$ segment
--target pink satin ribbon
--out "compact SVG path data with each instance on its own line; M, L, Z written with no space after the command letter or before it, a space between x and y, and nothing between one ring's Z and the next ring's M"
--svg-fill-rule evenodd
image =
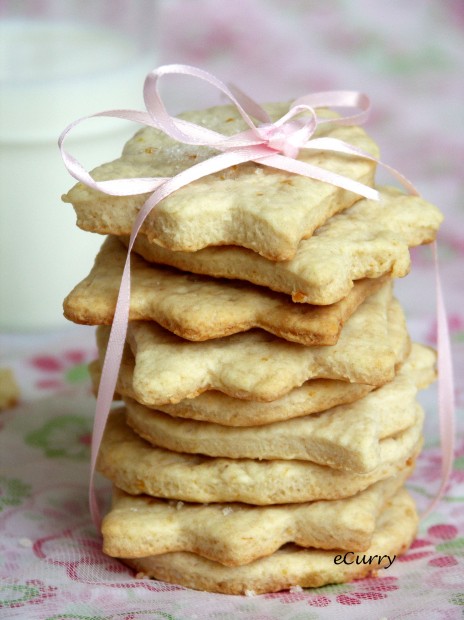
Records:
M130 255L135 240L146 217L159 202L177 190L200 178L239 164L251 161L285 171L329 183L370 199L379 200L378 190L343 176L296 159L300 149L326 150L365 158L385 167L413 194L418 194L413 185L401 174L364 151L338 139L326 137L312 138L318 126L328 122L341 125L362 124L368 117L369 101L366 95L353 91L332 91L303 96L292 103L287 113L274 123L263 108L235 87L229 87L206 71L186 65L166 65L149 73L144 83L144 99L147 111L121 110L106 111L82 118L70 124L59 137L59 145L64 163L72 176L93 189L115 196L151 193L136 217L132 230L99 388L92 439L89 502L92 518L96 526L100 527L101 517L94 489L94 478L96 461L113 398L127 332L130 304ZM185 144L214 148L220 153L191 167L170 178L135 178L95 181L76 159L66 152L63 145L66 137L73 128L86 119L99 116L114 117L140 123L160 130L175 140ZM231 137L184 120L169 115L159 94L158 83L161 77L171 74L187 75L205 81L223 93L238 110L248 129ZM328 119L318 118L316 107L332 107L355 108L361 110L352 115ZM444 306L438 317L439 331L445 339L446 317ZM439 407L449 416L453 407L445 396ZM447 440L447 449L451 450L451 466L453 452L452 441ZM445 472L449 478L450 465L448 460ZM444 422L445 431L449 433L450 423ZM446 483L445 479L439 491L443 494ZM451 357L444 370L450 369ZM254 124L253 117L260 121L259 125Z
M434 262L436 291L437 337L438 361L438 394L439 418L442 458L441 469L441 480L439 488L429 505L421 515L423 519L432 512L446 493L448 484L453 468L455 444L455 415L454 384L451 346L449 332L447 316L439 270L437 244L435 240L432 245L432 250Z

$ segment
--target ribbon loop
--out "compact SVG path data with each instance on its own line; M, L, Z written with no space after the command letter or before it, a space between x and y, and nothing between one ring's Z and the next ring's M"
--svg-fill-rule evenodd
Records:
M145 80L144 89L144 101L153 122L159 124L167 135L180 142L187 144L204 144L210 146L221 146L225 137L221 134L200 126L188 123L182 127L183 123L179 123L177 119L169 115L159 93L158 84L162 77L169 74L177 74L195 77L210 84L225 95L235 106L249 128L259 137L256 126L245 108L253 103L253 111L258 111L261 117L267 116L263 109L249 98L245 100L243 97L237 98L227 85L206 71L191 66L175 64L164 66L150 72ZM189 131L184 130L189 127Z
M326 91L302 96L295 101L293 105L306 105L315 108L321 108L325 107L332 108L359 108L360 112L347 116L341 116L335 121L341 125L359 125L363 124L367 121L370 111L370 102L369 98L366 94L355 91ZM319 123L334 122L334 119L320 119Z
M288 112L275 122L271 122L268 114L262 107L235 87L230 87L206 71L186 65L175 64L163 66L149 73L144 84L144 98L147 111L119 110L102 112L78 120L68 126L59 137L59 145L64 162L72 176L93 189L115 196L134 195L154 191L168 179L162 178L131 178L97 182L64 148L64 141L71 130L82 121L92 117L107 116L122 118L156 128L177 141L185 144L210 147L219 151L247 153L248 157L243 161L257 161L261 164L322 181L346 189L367 198L378 199L378 193L370 187L322 168L300 162L296 171L294 163L301 149L316 149L312 136L319 125L328 119L318 117L314 107L335 105L345 107L361 107L362 113L348 117L330 118L331 123L350 124L355 119L363 122L367 116L369 101L366 95L352 91L334 91L301 97L291 104ZM186 75L205 81L223 93L237 109L248 129L232 136L227 136L203 126L171 116L167 111L158 89L160 78L170 74ZM344 153L341 140L333 139L322 143L319 138L318 149ZM379 162L367 153L352 147L349 154ZM261 125L255 125L252 116L261 121Z

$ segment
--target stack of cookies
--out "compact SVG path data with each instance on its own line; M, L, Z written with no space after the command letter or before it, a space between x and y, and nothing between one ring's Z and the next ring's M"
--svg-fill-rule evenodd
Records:
M132 259L132 287L128 333L115 397L125 402L110 413L97 466L114 484L112 508L103 521L104 551L134 567L139 574L203 590L228 593L260 593L346 581L386 568L411 545L418 519L413 502L403 487L421 447L423 412L416 400L417 391L435 379L435 354L430 349L410 342L402 309L392 293L392 278L406 276L410 267L409 247L433 241L442 218L438 210L417 196L409 196L394 188L380 188L381 201L369 201L335 186L249 162L196 181L164 199L148 217L136 241ZM131 226L146 196L110 197L78 184L63 198L74 205L80 228L107 235L91 273L65 298L65 315L72 321L96 326L99 357L90 367L97 386L112 322ZM168 177L214 154L210 149L179 144L153 128L142 129L128 142L120 159L93 170L95 180L134 177ZM302 151L298 158L373 187L376 164L354 156ZM246 127L230 105L182 115L188 120L232 136ZM378 157L377 147L361 128L327 123L318 128L318 135L339 138ZM274 120L287 110L283 103L266 107Z

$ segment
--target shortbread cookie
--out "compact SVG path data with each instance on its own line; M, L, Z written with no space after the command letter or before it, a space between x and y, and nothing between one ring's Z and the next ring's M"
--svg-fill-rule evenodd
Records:
M217 391L206 391L195 398L183 400L176 404L166 404L156 405L157 409L174 417L185 418L231 426L256 426L316 413L339 405L356 401L373 390L375 386L332 380L316 379L305 382L300 388L295 388L279 399L269 402L260 402L234 398ZM133 386L134 357L126 344L118 377L116 398L122 396L137 399ZM102 360L95 360L88 366L93 384L94 393L97 393L101 375ZM102 357L106 349L106 341L101 351ZM156 407L149 402L145 401L143 405Z
M244 566L228 567L191 553L183 552L149 556L144 558L123 560L138 572L138 577L150 577L196 589L229 594L259 594L278 591L292 587L318 587L329 584L346 582L371 575L376 575L380 569L389 569L398 556L405 553L414 539L418 524L418 518L413 501L406 491L402 490L389 502L387 509L379 516L371 543L366 551L352 553L341 550L328 551L312 549L303 549L294 545L286 545L271 555Z
M408 454L411 445L397 440L411 427L421 424L424 414L412 395L412 385L409 390L400 390L396 395L394 389L380 392L381 388L353 404L344 406L316 415L259 427L239 428L224 427L203 422L177 420L165 414L151 410L131 400L127 400L127 424L140 436L155 446L177 452L235 459L309 461L344 471L365 474L378 468L385 459L386 452L395 460ZM405 402L401 403L401 396L405 397Z
M319 549L342 549L352 551L361 551L369 547L377 519L384 505L401 487L410 471L406 469L398 475L377 483L349 499L263 507L235 503L231 504L196 504L156 499L148 496L132 496L114 487L112 508L103 521L102 528L104 552L110 556L132 558L182 551L192 552L227 566L243 565L273 553L284 544L292 542L302 547L313 547Z
M376 482L397 474L413 462L421 444L422 413L417 424L391 440L386 440L379 467L367 474L359 474L338 470L307 461L298 460L292 461L277 460L271 461L260 461L245 459L216 458L178 453L154 447L134 433L125 423L125 410L117 410L109 416L98 460L98 470L118 487L132 495L147 494L152 496L194 502L242 502L257 505L296 503L326 499L339 499L351 496ZM401 452L401 458L394 458Z
M173 252L150 243L144 235L139 235L133 248L148 261L169 265L191 272L221 277L246 280L292 296L293 301L321 305L332 304L345 297L353 286L353 281L366 277L375 278L388 273L393 277L403 277L408 273L410 266L409 247L433 241L443 217L438 209L417 196L407 196L392 188L382 188L380 201L362 200L346 211L333 217L310 238L301 241L294 259L280 263L275 263L242 248L224 247L209 248L193 253Z
M187 398L192 398L207 390L218 390L236 398L265 401L275 400L311 378L328 378L379 386L395 377L395 367L401 363L409 351L409 340L402 310L397 301L391 299L391 288L387 286L365 300L345 325L337 344L330 347L309 347L285 341L260 330L255 330L221 339L198 343L183 340L153 323L141 322L130 322L127 338L135 358L133 386L137 401L152 404L175 403ZM108 333L109 327L98 327L98 339Z
M360 196L332 185L251 162L209 175L180 189L157 205L141 228L151 241L174 250L195 251L207 246L229 244L247 247L273 260L285 260L292 257L301 238L307 237L331 216L353 204ZM180 144L154 128L143 128L127 143L120 159L99 167L91 173L96 180L136 177L171 177L199 162L218 154L214 149ZM125 197L108 196L78 183L62 200L73 204L77 215L77 224L85 230L121 235L130 233L136 215L148 194ZM372 186L376 164L361 157L301 149L298 159ZM207 126L224 134L231 135L248 128L233 106L221 106L182 115L184 119ZM338 126L326 122L317 131L315 135L341 139L378 157L378 148L360 127ZM266 108L274 120L288 111L288 104L272 104ZM335 113L321 110L319 115L334 119Z
M343 300L329 306L313 306L306 304L294 304L287 296L239 281L219 280L208 277L188 274L164 267L150 265L134 253L131 259L131 281L130 320L152 320L183 338L196 341L218 338L258 327L287 340L307 345L331 345L336 343L344 323L368 295L373 293L385 283L386 278L360 280ZM64 315L73 322L96 325L112 323L122 272L126 258L126 249L115 237L106 239L90 273L64 300Z
M233 428L211 423L177 419L139 404L134 400L126 398L127 422L134 431L153 445L175 451L219 457L260 459L295 459L308 460L339 469L365 474L379 466L382 456L383 445L388 438L393 438L417 422L418 414L415 398L418 390L413 372L408 372L409 364L405 363L395 379L352 404L339 406L322 413L257 427ZM430 349L416 345L410 357L425 357L411 362L428 366L425 370L433 378L435 357Z
M0 368L0 410L11 408L18 402L20 396L20 392L12 369L4 367L6 368Z
M192 399L187 399L175 404L157 405L157 409L177 418L185 418L229 426L257 426L317 413L339 405L353 403L367 394L375 387L364 384L355 384L333 380L316 379L305 382L301 387L292 390L280 399L266 403L233 398L216 391L205 392ZM414 373L414 380L420 389L424 388L435 379L435 370L431 371L429 362L430 354L434 355L431 349L429 355L422 353L418 354L413 352L418 348L422 351L425 347L416 344L412 346L411 354L407 359L408 373ZM117 394L137 400L132 384L134 367L134 358L127 344L124 351L117 384ZM101 366L106 346L106 341L101 343L101 361L96 360L90 364L89 369L96 394L100 382ZM150 403L144 402L146 406L150 407Z

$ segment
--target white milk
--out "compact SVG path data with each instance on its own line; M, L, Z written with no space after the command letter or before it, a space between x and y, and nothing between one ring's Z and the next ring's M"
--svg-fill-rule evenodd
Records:
M79 230L75 225L75 216L71 205L62 203L60 198L75 182L65 169L57 146L57 138L68 123L87 114L115 108L143 109L142 88L145 75L156 64L153 58L140 58L135 43L119 34L106 30L68 23L21 20L7 20L0 23L0 329L4 331L23 331L64 326L66 321L62 316L62 302L67 293L86 275L103 240L101 236ZM122 121L93 118L74 131L66 146L88 169L118 156L125 141L139 127Z

